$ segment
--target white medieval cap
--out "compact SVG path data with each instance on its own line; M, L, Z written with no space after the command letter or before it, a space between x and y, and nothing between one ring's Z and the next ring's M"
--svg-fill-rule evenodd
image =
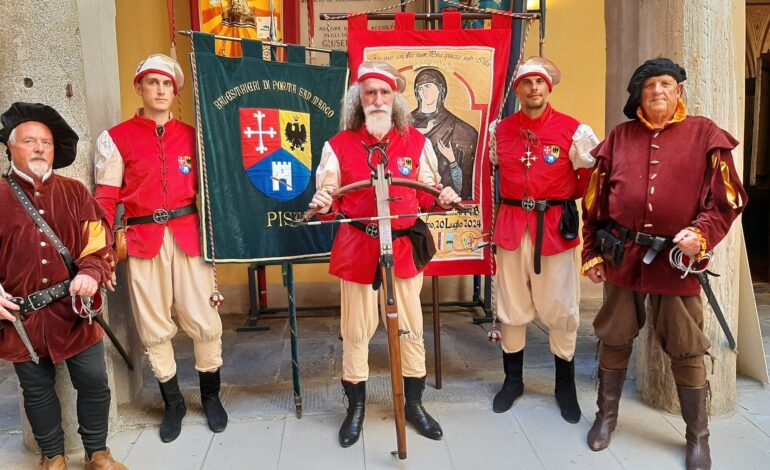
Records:
M164 75L168 77L173 81L175 95L184 87L184 75L180 66L175 60L170 57L163 54L153 54L140 62L137 67L134 79L134 83L140 82L141 78L150 73L156 73Z
M384 81L389 84L392 90L400 93L404 92L406 84L405 78L392 66L386 62L382 61L363 61L359 67L356 82L359 83L369 78L376 78Z
M545 79L549 87L549 91L552 91L553 87L559 83L561 75L559 70L553 63L542 57L535 56L530 58L525 62L520 64L514 81L514 90L518 85L520 80L528 76L536 75Z

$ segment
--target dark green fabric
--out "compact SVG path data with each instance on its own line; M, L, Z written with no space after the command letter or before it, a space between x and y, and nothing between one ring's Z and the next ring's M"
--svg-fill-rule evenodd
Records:
M263 46L262 41L246 39L242 39L242 46L243 56L260 60L262 60L263 56Z
M341 112L341 103L347 84L348 68L265 61L258 58L226 58L214 54L213 37L195 32L193 39L193 72L196 76L197 95L195 100L197 128L201 130L203 158L198 158L200 197L209 196L217 261L247 262L309 257L329 252L333 238L331 226L294 227L287 224L288 219L298 217L306 210L315 190L315 174L324 143L338 131ZM244 162L247 145L242 143L244 114L256 117L251 111L240 112L245 108L257 108L261 110L278 110L309 115L309 135L303 145L310 145L312 167L293 165L309 175L291 185L292 196L282 201L268 196L269 190L258 189L254 174L245 172L249 164ZM207 260L211 260L211 241L208 228L209 217L204 205L201 217L204 255ZM244 48L252 52L257 50L257 42L244 42ZM203 183L204 163L208 181L208 194ZM293 59L301 50L291 50ZM287 135L286 129L275 129ZM284 190L291 186L282 182ZM282 147L288 152L289 144Z

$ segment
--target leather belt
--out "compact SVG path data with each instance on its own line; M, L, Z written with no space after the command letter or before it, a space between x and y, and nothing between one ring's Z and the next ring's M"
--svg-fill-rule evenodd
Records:
M186 206L171 210L161 209L163 208L158 209L151 215L126 218L126 225L134 225L151 223L164 224L173 219L183 216L195 213L197 212L197 207L195 203Z
M555 200L549 199L537 200L528 196L523 199L514 199L502 198L501 203L507 205L522 207L525 211L530 212L537 209L537 221L535 242L534 265L535 274L540 274L541 270L541 261L542 245L544 225L544 213L550 207L563 204L566 200Z
M20 307L19 313L24 314L41 309L69 295L69 288L71 281L69 279L50 287L33 293L25 297L15 297L10 300Z
M624 226L611 219L607 225L607 230L617 230L625 240L631 240L641 246L649 247L643 259L644 264L650 264L661 251L668 247L673 246L673 242L672 238L650 234L642 232L638 232Z
M374 238L379 238L379 227L377 223L373 223L367 224L357 221L351 221L350 224L353 227L366 233L369 237ZM401 230L393 230L391 231L393 239L404 236L408 235L411 229L403 229Z

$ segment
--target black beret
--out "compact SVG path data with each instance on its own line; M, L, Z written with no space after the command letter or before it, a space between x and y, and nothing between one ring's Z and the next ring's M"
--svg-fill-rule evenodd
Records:
M657 58L647 60L635 70L629 82L627 90L629 92L629 96L623 110L625 116L632 120L637 118L636 112L641 102L642 85L647 78L665 75L670 75L679 83L686 81L686 70L668 58Z
M22 123L33 121L42 123L50 129L54 140L54 155L53 168L57 169L69 166L76 158L78 135L67 123L57 111L49 106L37 103L16 102L5 112L0 117L0 123L3 127L0 131L0 143L7 145L12 130ZM7 154L10 159L9 148Z

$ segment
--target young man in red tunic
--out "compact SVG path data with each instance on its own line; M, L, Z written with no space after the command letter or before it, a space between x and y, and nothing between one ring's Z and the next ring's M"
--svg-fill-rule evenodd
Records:
M324 145L321 161L316 173L317 189L310 206L326 215L334 204L335 212L354 218L377 216L377 208L374 188L349 193L333 201L330 194L339 187L370 178L371 170L367 163L367 146L387 142L388 170L397 176L440 187L437 160L430 141L410 125L406 102L402 94L405 86L405 78L386 62L364 61L359 68L356 82L346 94L342 130ZM378 235L364 224L342 224L336 236L331 253L330 273L341 279L341 334L343 341L343 371L342 384L349 403L347 415L339 432L339 442L344 448L352 445L360 438L365 412L366 384L369 375L368 360L368 345L377 328L378 293L371 287L380 255ZM432 439L440 439L443 434L439 424L423 409L422 398L426 377L422 311L420 300L423 274L413 261L412 248L408 236L394 236L397 231L405 231L415 224L414 218L392 220L394 234L393 249L395 261L394 292L399 308L399 329L406 331L400 338L407 420L423 435ZM391 186L390 211L392 215L417 213L419 207L428 208L438 204L444 207L461 200L451 187L443 188L437 199L410 188Z
M0 204L3 220L0 226L0 282L6 295L0 295L0 358L13 362L23 393L25 410L34 437L42 452L41 468L58 470L66 468L65 437L61 425L61 407L55 391L56 364L66 362L77 396L78 431L86 451L85 469L126 469L123 465L114 461L106 444L110 403L110 396L104 356L103 332L100 326L74 314L70 296L95 296L100 284L110 288L114 262L111 235L103 212L82 183L56 174L52 170L69 166L76 158L77 135L54 108L40 104L14 103L1 117L0 142L6 144L11 161L11 171L0 180ZM14 186L23 193L71 256L70 266L52 240L35 222L15 193ZM20 316L32 347L39 360L37 364L12 323Z
M196 206L197 184L195 132L192 127L174 118L169 109L184 83L184 77L178 64L172 58L156 53L140 63L133 79L136 93L141 96L143 104L134 117L102 133L97 139L95 161L96 198L113 223L118 202L124 205L127 229L128 269L133 316L165 403L165 414L160 427L160 438L169 443L179 436L186 406L178 385L172 340L178 330L171 316L172 306L177 313L180 325L193 340L196 368L199 374L202 406L211 430L219 433L227 427L227 415L219 398L222 357L222 325L217 309L208 301L214 284L212 269L201 258L199 219Z
M499 413L507 411L524 390L522 370L527 326L537 315L548 329L551 349L555 362L555 396L563 418L570 423L578 423L581 415L575 388L574 356L579 318L579 270L576 248L579 244L575 199L581 196L594 162L590 150L599 142L590 127L552 108L548 101L552 88L560 82L560 73L554 64L540 57L533 57L520 65L514 80L514 89L521 106L520 111L501 121L495 130L493 160L499 167L502 200L495 224L494 239L496 250L497 272L494 285L497 305L497 317L502 324L501 329L505 382L493 402L493 410Z
M593 324L600 341L598 411L587 439L590 447L597 451L607 448L616 425L620 398L634 340L645 321L645 299L649 300L656 337L670 359L686 429L687 450L686 465L688 469L707 469L711 468L707 405L708 385L703 357L711 343L703 332L703 307L698 279L693 275L686 276L669 262L669 249L676 247L688 259L698 260L721 241L745 206L747 198L734 166L731 151L739 142L706 117L688 115L682 96L686 74L684 69L667 58L649 59L635 71L628 86L629 96L623 112L631 120L618 125L593 152L598 161L584 199L584 239L582 272L596 283L605 282L605 300ZM625 251L621 259L602 256L600 237L608 245L608 232L618 239Z

